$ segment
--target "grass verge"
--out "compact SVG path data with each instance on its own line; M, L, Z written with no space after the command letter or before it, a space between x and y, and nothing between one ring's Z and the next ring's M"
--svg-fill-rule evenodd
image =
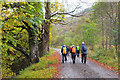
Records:
M108 50L98 49L94 50L94 51L89 49L88 52L88 59L99 64L100 65L105 67L106 68L113 70L117 73L118 73L118 58L114 50Z
M60 57L58 53L53 49L50 49L50 50L49 54L47 54L40 58L38 59L40 60L39 63L33 64L24 70L22 71L20 71L20 75L19 75L15 78L51 78L56 77L53 75L57 74L58 77L59 73L59 70L57 68L58 65L60 65Z

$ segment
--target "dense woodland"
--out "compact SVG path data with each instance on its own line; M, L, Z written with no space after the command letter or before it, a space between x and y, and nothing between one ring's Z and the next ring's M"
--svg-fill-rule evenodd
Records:
M1 48L2 54L2 76L5 77L9 77L14 76L19 73L19 71L27 67L31 64L35 63L38 58L41 57L49 52L49 47L55 47L60 46L64 44L69 45L73 44L75 45L79 44L80 46L82 41L84 41L89 48L89 56L97 60L103 59L104 56L106 60L110 61L112 61L107 63L111 65L118 68L118 56L117 58L118 52L118 27L120 24L120 14L119 16L120 12L120 2L110 3L106 3L100 2L96 3L90 8L88 12L86 12L83 16L79 16L68 14L73 12L74 10L71 12L65 12L63 4L56 2L47 2L12 2L14 3L6 2L0 4L2 7L1 11L2 35L2 50ZM77 18L73 20L64 26L61 22L65 21L65 17L67 14ZM66 20L70 21L70 18L67 18ZM58 23L60 27L57 27ZM114 63L115 65L112 64Z

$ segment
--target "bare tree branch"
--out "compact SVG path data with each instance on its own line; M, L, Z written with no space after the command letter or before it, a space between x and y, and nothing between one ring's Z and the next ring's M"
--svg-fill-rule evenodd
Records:
M110 14L106 11L107 15L112 19L113 19Z
M66 25L70 23L72 21L73 17L72 16L71 20L70 20L67 22L66 22L63 20L59 22L58 23L62 25ZM57 22L56 18L55 20L53 19L51 19L51 23L53 23L52 20L54 20L54 22Z
M83 16L83 14L79 15L67 14L74 17L79 17Z
M114 20L113 21L114 24L117 20L117 14L115 20L106 10L107 15L111 18L110 19Z
M59 24L65 25L70 24L68 23L70 22L66 23L59 22Z
M59 12L53 14L49 17L52 17L58 14L58 15L67 14L65 15L70 15L74 17L81 17L81 15L79 16L71 14L69 13L72 13L76 11L76 9L78 9L82 7L83 6L78 6L80 7L76 7L73 11L67 12L63 12L59 13Z

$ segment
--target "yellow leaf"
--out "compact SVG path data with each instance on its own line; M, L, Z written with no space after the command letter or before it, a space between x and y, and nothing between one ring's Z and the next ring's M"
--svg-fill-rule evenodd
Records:
M40 40L40 38L37 39Z
M46 4L44 4L44 7L46 7Z
M67 19L63 18L64 21Z

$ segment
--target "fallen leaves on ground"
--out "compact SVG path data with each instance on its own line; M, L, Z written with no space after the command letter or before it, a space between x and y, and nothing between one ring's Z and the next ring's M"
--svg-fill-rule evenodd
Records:
M118 74L119 74L118 69L114 67L108 65L100 62L101 61L97 61L91 58L87 57L87 59L98 64L99 65L105 68L113 71L117 73Z
M59 54L54 50L55 51L50 52L49 54L45 55L42 57L40 59L39 63L33 64L24 70L22 71L20 71L20 75L17 76L17 78L58 78L59 76L60 69L58 68L60 65L60 58L61 58Z

